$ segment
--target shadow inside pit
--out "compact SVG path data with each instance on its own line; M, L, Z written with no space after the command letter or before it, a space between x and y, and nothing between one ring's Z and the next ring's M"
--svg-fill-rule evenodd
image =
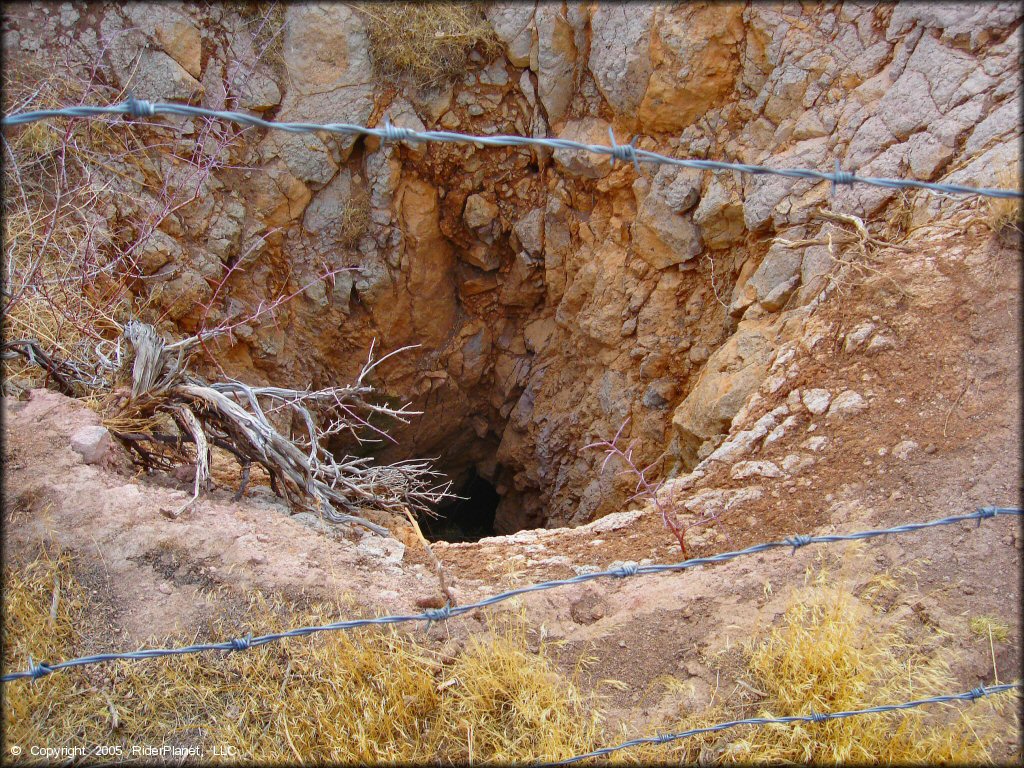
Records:
M438 507L436 517L421 515L419 522L424 535L429 541L467 542L494 535L495 512L501 497L490 482L471 471L470 475L456 493L463 498Z

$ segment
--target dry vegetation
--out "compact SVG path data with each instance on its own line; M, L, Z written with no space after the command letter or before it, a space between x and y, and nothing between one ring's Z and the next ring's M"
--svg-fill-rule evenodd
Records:
M452 659L418 641L417 634L374 628L289 640L233 654L201 654L158 660L126 662L55 672L39 681L6 684L4 726L7 744L60 746L162 744L202 747L210 761L213 745L233 745L240 753L230 762L445 763L552 761L613 744L630 734L611 734L601 727L601 699L582 692L575 677L567 678L548 657L545 644L531 652L521 615L512 612L494 620ZM872 633L869 609L858 612L848 594L820 579L796 599L779 627L749 645L745 654L746 676L764 698L753 708L719 707L685 716L671 730L699 727L739 716L805 714L896 702L959 689L942 663L916 655L900 636ZM1015 733L999 733L992 724L1017 702L1006 694L975 703L859 717L819 724L733 729L725 740L713 735L615 753L614 762L747 762L970 763L991 762L993 743L1014 744ZM45 554L24 567L5 570L5 670L25 668L29 658L54 661L82 653L82 631L100 631L91 615L88 596L76 583L70 558ZM336 606L303 607L253 596L244 632L263 633L336 619ZM238 627L214 626L210 637L237 637Z
M987 201L989 209L986 221L994 233L999 234L1011 229L1019 232L1024 231L1024 208L1020 199L1002 198L991 198ZM996 187L1004 189L1022 189L1020 163L1013 166L1008 166L1002 169L996 176Z
M393 630L326 633L226 655L201 654L167 660L132 662L55 673L40 681L7 684L4 726L7 744L60 746L161 744L204 745L209 760L213 745L233 745L243 760L272 763L304 761L341 763L505 761L532 758L561 759L594 744L597 725L573 682L559 675L544 651L528 652L523 626L510 618L477 637L453 662L422 645L415 637ZM5 572L7 668L23 668L30 655L36 660L66 658L79 651L79 631L90 620L87 598L74 580L68 558L43 556L23 569ZM336 620L336 607L324 605L303 608L254 596L246 629L256 634ZM231 628L217 626L212 633L232 638Z
M435 87L462 76L467 69L469 53L477 46L487 57L496 53L499 45L493 30L482 17L479 6L468 3L439 2L435 3L374 3L355 6L366 20L373 60L379 74L390 79L406 78L419 87Z

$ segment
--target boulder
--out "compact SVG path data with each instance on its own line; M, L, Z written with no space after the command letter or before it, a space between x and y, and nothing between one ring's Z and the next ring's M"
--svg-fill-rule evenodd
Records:
M746 284L753 290L755 298L767 309L773 311L780 308L799 282L802 259L802 251L775 242L771 247L759 266Z
M188 20L183 18L156 25L155 37L165 53L173 59L194 78L198 80L201 75L201 38L200 33L196 26Z
M679 439L680 453L684 461L695 464L698 447L707 440L726 433L733 419L750 395L756 391L767 373L774 349L768 328L757 321L743 321L733 335L713 353L704 366L692 390L674 412L672 423Z
M80 454L86 464L102 464L108 456L111 445L110 433L105 427L96 425L79 427L70 437L70 444L73 450Z
M602 178L611 171L611 159L609 155L601 155L581 150L558 150L553 153L556 164L566 173L570 175L593 179ZM564 127L558 136L559 139L594 145L609 145L608 123L598 118L586 117L580 119L567 121Z
M541 207L530 211L514 225L513 230L522 248L531 256L536 257L542 255L544 227L544 211Z
M685 214L698 203L700 184L699 173L663 165L656 175L648 193L644 198L631 229L634 251L649 264L659 270L690 260L700 253L700 233L691 216Z
M741 44L745 36L742 18L743 6L730 4L674 6L661 12L653 25L654 35L650 50L652 73L639 110L640 124L646 132L678 131L693 123L712 108L723 104L733 92L741 61Z
M466 200L463 217L467 227L474 230L488 228L498 217L499 210L496 204L481 194L472 194Z
M707 192L701 199L693 214L693 221L699 226L701 238L707 247L713 249L726 248L741 241L744 234L743 205L738 194L718 177L714 177L710 183Z
M646 4L599 4L593 9L591 17L591 42L588 66L602 95L614 112L628 119L634 119L648 86L652 70L650 51L654 7Z
M343 122L366 125L372 111L374 84L368 39L362 15L348 6L339 4L288 4L286 8L282 55L287 81L286 93L277 116L278 121L297 121L315 123ZM333 135L329 140L338 150L337 160L344 162L350 152L356 137ZM310 149L313 163L321 161L320 149L314 145ZM288 165L299 162L295 157Z
M525 67L529 65L536 32L534 20L535 6L531 3L517 3L493 3L484 8L484 14L497 36L505 45L509 62L518 67Z
M538 96L546 111L550 123L558 122L564 116L575 91L575 69L577 53L574 41L574 33L560 7L552 4L540 4L536 10L537 48L537 60Z

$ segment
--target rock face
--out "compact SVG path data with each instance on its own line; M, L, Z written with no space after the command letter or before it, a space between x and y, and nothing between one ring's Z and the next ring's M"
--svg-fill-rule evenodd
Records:
M705 457L739 451L722 436L761 386L776 386L772 360L845 259L854 227L818 217L818 209L861 218L874 233L897 214L897 191L860 185L847 187L777 176L703 172L557 149L399 143L325 133L236 132L180 120L178 157L198 157L202 172L170 162L149 170L180 191L173 212L144 230L128 224L167 204L118 165L116 205L103 205L110 230L152 233L137 248L140 291L171 334L233 318L240 322L221 363L237 378L299 386L346 380L359 370L372 340L378 353L418 344L375 370L376 385L425 414L408 425L388 425L398 442L373 448L382 459L437 456L439 467L460 481L473 468L502 494L496 527L579 524L618 509L631 489L626 479L598 471L603 455L584 446L622 431L641 465L665 454L670 471L685 472ZM97 62L107 82L146 98L267 112L277 120L381 125L386 114L396 126L560 138L608 146L611 127L620 141L672 156L832 170L835 162L861 176L882 175L997 185L993 174L1016 158L1021 129L1019 7L1005 3L864 5L492 3L482 10L502 48L489 59L477 48L466 71L428 91L383 81L373 71L373 50L359 9L341 4L287 4L282 15L252 19L243 8L169 4L90 7L81 29L55 6L16 6L7 11L7 50L41 60L63 40L81 72ZM860 394L809 391L794 404L826 419L853 418L869 404ZM937 217L952 201L922 194L899 210L911 227ZM292 296L269 316L240 321L281 296ZM779 468L752 464L739 472L767 478ZM370 450L342 442L338 450Z

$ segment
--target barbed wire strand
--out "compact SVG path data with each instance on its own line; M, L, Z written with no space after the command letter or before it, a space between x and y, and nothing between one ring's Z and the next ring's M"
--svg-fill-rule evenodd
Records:
M409 622L427 622L428 626L529 593L578 584L601 578L619 578L684 570L702 565L726 561L779 548L792 548L793 552L806 545L870 539L881 536L906 533L973 520L980 526L982 520L1005 515L1022 516L1023 509L987 506L970 513L917 523L845 534L836 534L819 536L795 535L780 541L759 544L740 550L669 564L640 565L629 563L614 569L582 574L569 578L544 582L503 592L471 604L430 609L420 614L383 616L374 618L348 620L317 626L309 626L255 637L251 635L222 642L200 644L174 648L143 649L139 651L90 655L52 664L30 660L28 669L3 675L0 679L4 683L26 678L36 680L57 670L118 660L139 660L212 651L240 651L288 638L308 636L319 632L348 630L371 625L388 625Z
M755 725L788 724L798 722L807 722L818 723L861 715L872 714L911 709L929 704L959 701L975 701L983 697L1023 687L1019 681L1014 683L979 687L963 693L943 695L897 704L875 706L863 709L828 713L820 713L812 712L806 715L785 716L776 718L764 717L748 718L726 722L711 726L651 737L637 738L617 745L596 750L553 763L546 763L543 765L568 765L590 758L600 757L625 749L641 745L662 744L703 734L717 732L743 725Z
M373 136L385 141L469 143L484 147L540 146L555 150L583 151L610 156L614 160L630 161L639 169L640 161L702 170L729 171L758 175L769 175L829 182L834 193L836 185L864 184L895 189L920 189L943 194L979 195L996 198L1024 198L1024 191L999 189L881 177L863 177L839 170L838 161L834 172L824 172L811 169L793 169L709 160L676 158L637 148L632 144L617 144L610 128L610 145L592 145L564 139L526 137L515 135L482 136L446 131L417 130L393 126L387 117L383 126L378 128L346 123L313 123L269 121L243 112L210 109L188 105L165 103L129 98L123 103L107 106L80 106L57 109L24 111L5 116L0 123L5 128L58 117L91 118L124 114L140 119L166 115L211 118L259 128L297 133L322 132L354 136Z

